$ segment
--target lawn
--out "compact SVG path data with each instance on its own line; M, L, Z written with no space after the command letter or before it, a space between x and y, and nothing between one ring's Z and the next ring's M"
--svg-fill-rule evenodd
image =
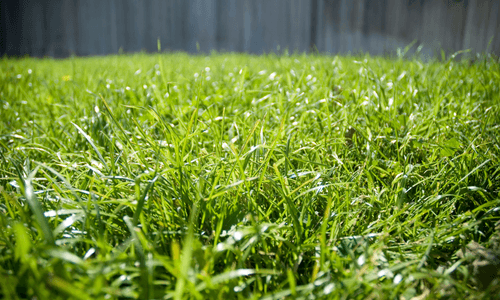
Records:
M454 57L424 62L416 58L387 58L364 56L210 54L206 56L177 53L125 55L63 59L3 58L0 62L0 299L185 299L285 299L349 299L500 298L500 63L497 57L483 56L473 61Z

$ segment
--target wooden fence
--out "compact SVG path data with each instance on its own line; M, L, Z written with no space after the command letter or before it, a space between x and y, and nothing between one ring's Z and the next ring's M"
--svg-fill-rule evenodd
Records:
M375 55L394 51L416 40L416 45L423 45L423 52L431 55L442 49L449 53L464 49L482 52L486 51L500 53L500 0L279 0L11 0L0 2L0 13L1 21L0 38L1 52L13 55L20 55L65 57L72 54L81 55L100 55L120 52L157 51L157 39L161 40L162 50L197 52L208 52L213 49L254 53L277 51L278 47L292 51L309 51L313 49L328 53L369 52Z

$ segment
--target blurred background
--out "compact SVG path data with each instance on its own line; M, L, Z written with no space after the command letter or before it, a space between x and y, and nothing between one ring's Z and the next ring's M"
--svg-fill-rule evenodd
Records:
M399 48L404 48L413 42L410 53L419 47L424 55L434 56L466 49L476 52L487 52L500 53L500 0L164 0L0 0L0 55L66 57L73 54L81 56L144 51L157 52L157 39L161 41L162 50L208 53L212 50L257 53L293 51L305 52L316 51L330 53L351 53L368 52L373 55L392 54Z

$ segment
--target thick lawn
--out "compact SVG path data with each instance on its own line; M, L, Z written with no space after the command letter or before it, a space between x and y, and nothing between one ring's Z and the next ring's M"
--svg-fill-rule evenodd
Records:
M181 54L139 55L64 59L1 59L0 69L0 298L46 299L189 298L337 299L500 298L500 106L500 62L487 56L473 62L451 59L444 62L360 57L213 54L205 57Z

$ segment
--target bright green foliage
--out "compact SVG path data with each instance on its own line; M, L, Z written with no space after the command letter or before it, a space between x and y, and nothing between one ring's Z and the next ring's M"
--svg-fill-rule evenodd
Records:
M0 299L58 299L161 298L284 299L407 299L422 297L461 299L500 296L500 140L500 64L496 58L483 57L474 62L452 58L445 62L361 57L213 54L209 56L191 56L184 54L138 55L64 59L1 59L0 64Z

